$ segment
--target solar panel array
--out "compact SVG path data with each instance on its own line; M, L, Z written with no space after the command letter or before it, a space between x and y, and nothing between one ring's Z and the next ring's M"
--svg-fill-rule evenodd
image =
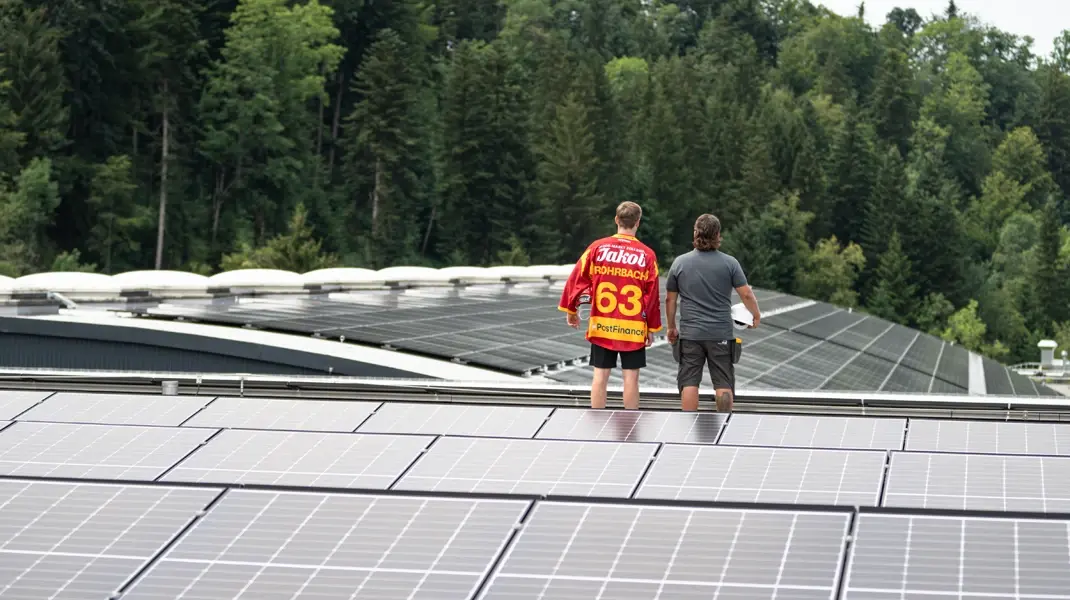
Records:
M46 393L26 395L0 391L7 427L0 430L0 595L22 599L367 598L554 599L621 598L1070 598L1070 423L748 413L720 414L406 402Z
M779 313L767 306L769 296L758 298L763 311L775 313L764 318L759 329L738 331L743 350L740 362L735 365L736 383L738 389L772 389L958 394L970 392L969 351L933 336L859 312L850 311L822 302L806 302L796 297L772 295L772 299L794 298L795 304L784 302ZM983 359L987 395L1056 396L1058 392L1014 372L993 360ZM668 345L663 344L647 351L647 366L642 373L643 383L654 386L676 387L677 364ZM588 382L591 375L588 367L574 367L548 374L551 379L569 383ZM621 384L619 372L613 372L610 381ZM709 389L708 379L700 387Z
M181 300L155 306L126 309L150 318L178 318L320 336L397 349L519 374L545 372L549 378L565 382L585 382L590 374L584 366L590 350L582 332L567 327L556 307L561 293L560 283L352 291L347 293L255 297L228 297L212 300ZM765 316L759 329L739 333L744 342L743 358L737 366L737 383L742 388L912 392L962 394L969 390L969 353L962 347L870 315L767 290L755 290ZM989 360L983 365L989 395L1056 395L1052 390ZM668 346L662 344L649 350L644 380L654 385L675 386L676 366Z

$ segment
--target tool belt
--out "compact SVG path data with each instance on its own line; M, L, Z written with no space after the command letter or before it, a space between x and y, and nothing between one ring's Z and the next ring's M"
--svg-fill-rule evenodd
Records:
M731 361L734 365L740 362L742 351L742 340L737 337L730 341ZM681 339L677 339L676 343L671 344L672 346L672 351L675 362L679 363L681 356Z

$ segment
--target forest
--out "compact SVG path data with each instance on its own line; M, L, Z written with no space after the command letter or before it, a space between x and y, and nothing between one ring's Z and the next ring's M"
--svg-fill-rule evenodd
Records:
M802 0L0 0L0 273L13 276L48 270L113 272L160 268L205 273L250 266L305 271L328 266L571 264L590 240L611 232L614 205L632 199L645 208L639 236L657 252L662 270L690 247L694 217L712 211L724 223L724 250L739 258L753 285L828 301L918 328L1008 363L1037 360L1037 340L1051 337L1070 348L1070 32L1056 40L1050 56L1036 56L1032 42L961 12L952 1L940 15L895 8L875 27L867 24L864 1L856 14L839 15Z

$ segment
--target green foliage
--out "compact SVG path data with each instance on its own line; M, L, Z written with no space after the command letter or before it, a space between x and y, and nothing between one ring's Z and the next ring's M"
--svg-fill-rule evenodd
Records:
M1008 350L999 340L989 343L985 341L987 326L977 315L978 302L972 299L967 305L950 316L948 323L941 336L946 340L962 346L968 350L981 353L998 359L1007 354Z
M879 263L875 273L875 284L866 304L867 310L876 316L905 324L915 312L917 287L909 258L903 252L899 235L897 230L893 230L885 252L880 256Z
M765 211L749 213L740 226L724 232L723 250L747 266L748 281L753 285L788 291L794 290L796 282L810 255L810 249L806 239L806 230L813 217L812 213L801 210L798 195L776 197Z
M1061 264L1062 232L1058 213L1054 201L1049 201L1045 206L1041 216L1032 272L1036 293L1035 321L1037 325L1046 328L1048 322L1070 320L1070 270Z
M298 204L290 220L288 232L274 237L263 246L258 248L244 247L238 252L224 256L221 262L221 270L252 269L276 269L304 273L320 269L333 267L339 264L335 256L323 253L321 241L315 238L311 228L307 223L308 213L303 204Z
M369 50L355 84L355 90L362 98L347 118L346 173L358 199L350 205L346 220L354 230L367 232L364 246L352 249L362 252L371 265L388 265L416 254L421 233L425 233L428 215L421 209L426 207L428 164L430 158L419 151L419 140L427 133L421 115L419 53L391 29L380 31L379 37Z
M58 187L52 176L52 164L49 159L35 158L19 174L12 189L0 189L0 259L3 265L0 269L9 274L26 274L33 271L36 265L41 264L51 250L51 244L46 235L46 228L51 223L53 214L60 202Z
M70 112L63 100L68 84L64 73L60 46L63 33L48 23L45 8L32 8L21 2L6 0L0 3L0 48L4 52L0 57L0 72L10 74L10 84L5 94L9 108L16 115L14 127L25 137L20 149L24 163L33 157L55 152L66 144L65 136Z
M837 237L833 236L819 241L805 262L805 267L799 274L798 291L801 296L829 302L845 308L855 307L858 303L858 293L855 285L859 274L865 264L865 258L861 247L852 242L842 247Z
M946 329L949 318L955 311L954 306L942 294L932 293L925 297L919 305L915 318L916 325L920 330L933 335L939 335Z
M150 210L137 203L135 196L137 187L133 180L132 164L128 156L121 155L109 158L107 162L99 166L91 183L88 203L94 214L95 222L91 228L87 247L102 261L104 273L113 273L116 261L124 271L135 265L141 250L140 238L152 225Z
M49 270L51 272L84 272L93 273L97 272L97 265L93 263L83 263L81 259L81 253L77 248L69 252L62 252L55 257Z
M0 0L0 272L14 276L50 268L116 271L163 266L210 274L220 266L267 266L305 270L332 263L366 267L570 263L593 238L613 232L612 209L624 199L639 202L645 211L639 234L665 264L691 247L691 225L699 213L716 213L724 224L726 250L738 256L754 284L865 309L898 322L968 341L973 348L1011 361L1033 358L1036 340L1070 321L1070 32L1057 38L1053 55L1037 60L1026 41L954 9L925 19L912 9L892 9L881 28L871 28L863 15L836 15L812 2L739 0L621 1L355 0L235 0L229 3L146 0L48 3Z
M314 113L308 107L316 99L326 101L324 87L326 78L336 67L344 50L332 41L339 35L331 19L332 11L315 0L290 6L283 0L241 0L233 13L220 59L210 69L199 109L205 126L200 148L214 170L212 241L217 242L224 204L252 220L254 239L263 241L279 224L280 216L288 213L313 188L316 170Z

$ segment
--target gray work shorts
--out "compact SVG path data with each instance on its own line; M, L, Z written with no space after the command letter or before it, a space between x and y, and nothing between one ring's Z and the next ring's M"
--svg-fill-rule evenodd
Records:
M679 339L673 350L679 364L677 377L679 389L699 386L703 375L704 367L708 368L713 389L731 389L734 393L734 373L733 354L734 340L714 341L698 341Z

